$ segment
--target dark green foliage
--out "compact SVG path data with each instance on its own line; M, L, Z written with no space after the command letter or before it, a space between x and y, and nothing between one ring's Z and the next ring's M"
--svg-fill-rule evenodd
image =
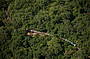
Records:
M89 13L90 14L88 10L90 9L90 1L88 0L1 0L0 3L0 59L89 59L90 53L90 17ZM38 31L45 32L49 32L47 33L54 35L52 36L32 36L26 36L26 30L29 29L34 29ZM65 38L75 43L76 45L76 47L73 46L67 42L64 41L59 39L60 38Z

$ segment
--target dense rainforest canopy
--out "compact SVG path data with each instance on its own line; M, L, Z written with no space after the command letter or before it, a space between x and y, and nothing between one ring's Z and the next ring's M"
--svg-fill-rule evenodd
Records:
M90 1L88 0L0 0L0 59L90 59ZM37 36L31 37L33 36L27 36L26 34L26 30L28 29L33 29L42 32L46 32L53 35L54 36ZM62 40L57 39L59 38L65 38L75 43L76 45L77 46L73 46L67 42L66 42Z

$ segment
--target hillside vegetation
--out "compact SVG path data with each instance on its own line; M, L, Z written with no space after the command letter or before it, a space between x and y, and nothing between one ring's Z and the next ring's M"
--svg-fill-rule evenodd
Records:
M0 0L0 59L90 59L90 1L88 0ZM46 32L54 36L37 36L31 37L33 36L27 36L26 34L26 30L30 30L28 29L33 29L42 32ZM70 44L69 43L62 40L59 40L59 38L64 38L69 40L75 43L77 45L75 46L74 46Z

